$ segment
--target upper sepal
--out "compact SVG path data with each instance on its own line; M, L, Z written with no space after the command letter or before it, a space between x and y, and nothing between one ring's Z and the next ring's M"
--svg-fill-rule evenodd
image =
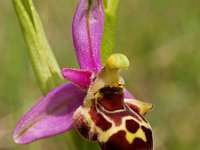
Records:
M88 70L96 73L101 70L102 67L100 55L100 49L102 37L104 26L104 12L102 4L102 0L80 0L80 2L78 6L74 17L72 31L73 39L77 57L78 61L79 64L81 69Z

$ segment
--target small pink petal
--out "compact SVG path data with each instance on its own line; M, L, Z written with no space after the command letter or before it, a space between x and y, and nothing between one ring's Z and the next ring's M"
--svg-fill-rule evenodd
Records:
M73 24L73 30L72 28L74 44L78 61L81 69L88 70L96 73L101 70L102 66L100 55L100 49L103 31L104 29L104 12L102 4L102 0L94 0L90 1L86 0L80 0L80 2L78 6L74 17Z
M91 82L92 78L91 80L92 73L89 71L80 70L74 69L65 68L64 70L63 68L62 75L63 77L68 80L76 84L82 88L83 89L87 89L92 81Z
M15 142L19 144L27 144L42 138L44 138L62 133L73 128L73 122L72 117L75 110L81 105L86 93L81 90L76 85L72 84L67 84L59 87L55 89L50 92L27 113L21 120L18 124L14 131L14 133L13 137Z

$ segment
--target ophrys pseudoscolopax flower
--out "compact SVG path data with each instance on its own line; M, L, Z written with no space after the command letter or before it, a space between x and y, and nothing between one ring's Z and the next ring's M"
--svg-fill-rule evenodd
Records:
M120 69L127 69L129 65L128 59L123 54L114 54L109 57L104 68L102 65L100 55L100 48L104 25L104 12L101 0L81 0L75 14L73 24L73 39L80 70L67 68L62 70L62 76L72 82L61 86L55 89L50 92L26 114L18 124L14 132L14 139L16 143L23 144L30 143L39 139L59 134L67 131L75 127L86 138L90 140L97 140L103 149L108 150L114 149L116 150L120 149L127 150L131 149L138 150L152 150L152 135L151 128L147 121L143 117L146 112L152 108L152 104L144 103L134 99L128 91L124 89L124 80L118 74Z

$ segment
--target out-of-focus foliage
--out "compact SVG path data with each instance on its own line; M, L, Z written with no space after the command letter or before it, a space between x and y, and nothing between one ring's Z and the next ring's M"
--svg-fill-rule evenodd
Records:
M117 23L116 44L115 48L117 52L121 52L127 55L131 63L129 70L123 71L122 74L125 79L127 87L135 94L137 98L153 103L155 107L153 111L147 114L147 117L152 126L154 133L155 150L196 150L200 149L200 145L199 141L200 135L200 121L199 117L200 111L200 41L200 1L196 0L173 0L145 1L133 0L131 1L120 1ZM49 150L66 149L68 143L72 147L78 145L79 141L72 143L66 134L24 146L15 145L12 140L12 130L18 121L27 110L42 97L27 56L26 49L11 1L0 1L1 10L0 11L0 76L0 149L39 150ZM56 1L52 0L34 1L36 5L44 25L48 38L61 67L77 67L76 59L74 54L71 33L71 24L74 11L78 1L70 0L67 1L63 0ZM88 149L87 144L82 144L82 149Z

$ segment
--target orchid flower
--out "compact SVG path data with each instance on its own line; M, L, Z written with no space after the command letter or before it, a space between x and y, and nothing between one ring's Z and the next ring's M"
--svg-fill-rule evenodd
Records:
M127 69L129 65L127 57L122 54L114 54L109 57L104 67L102 64L100 56L100 51L102 36L104 28L104 12L102 0L81 0L76 11L73 22L73 38L75 50L80 69L65 68L62 72L62 76L72 82L58 87L51 91L26 114L17 125L14 131L14 141L19 144L26 144L31 143L37 140L49 137L66 132L73 128L77 129L81 135L90 140L99 142L103 150L113 150L128 150L132 149L137 150L153 150L151 126L144 118L144 114L152 108L151 104L142 102L134 99L134 97L124 88L125 84L123 78L119 76L119 71L122 69Z

